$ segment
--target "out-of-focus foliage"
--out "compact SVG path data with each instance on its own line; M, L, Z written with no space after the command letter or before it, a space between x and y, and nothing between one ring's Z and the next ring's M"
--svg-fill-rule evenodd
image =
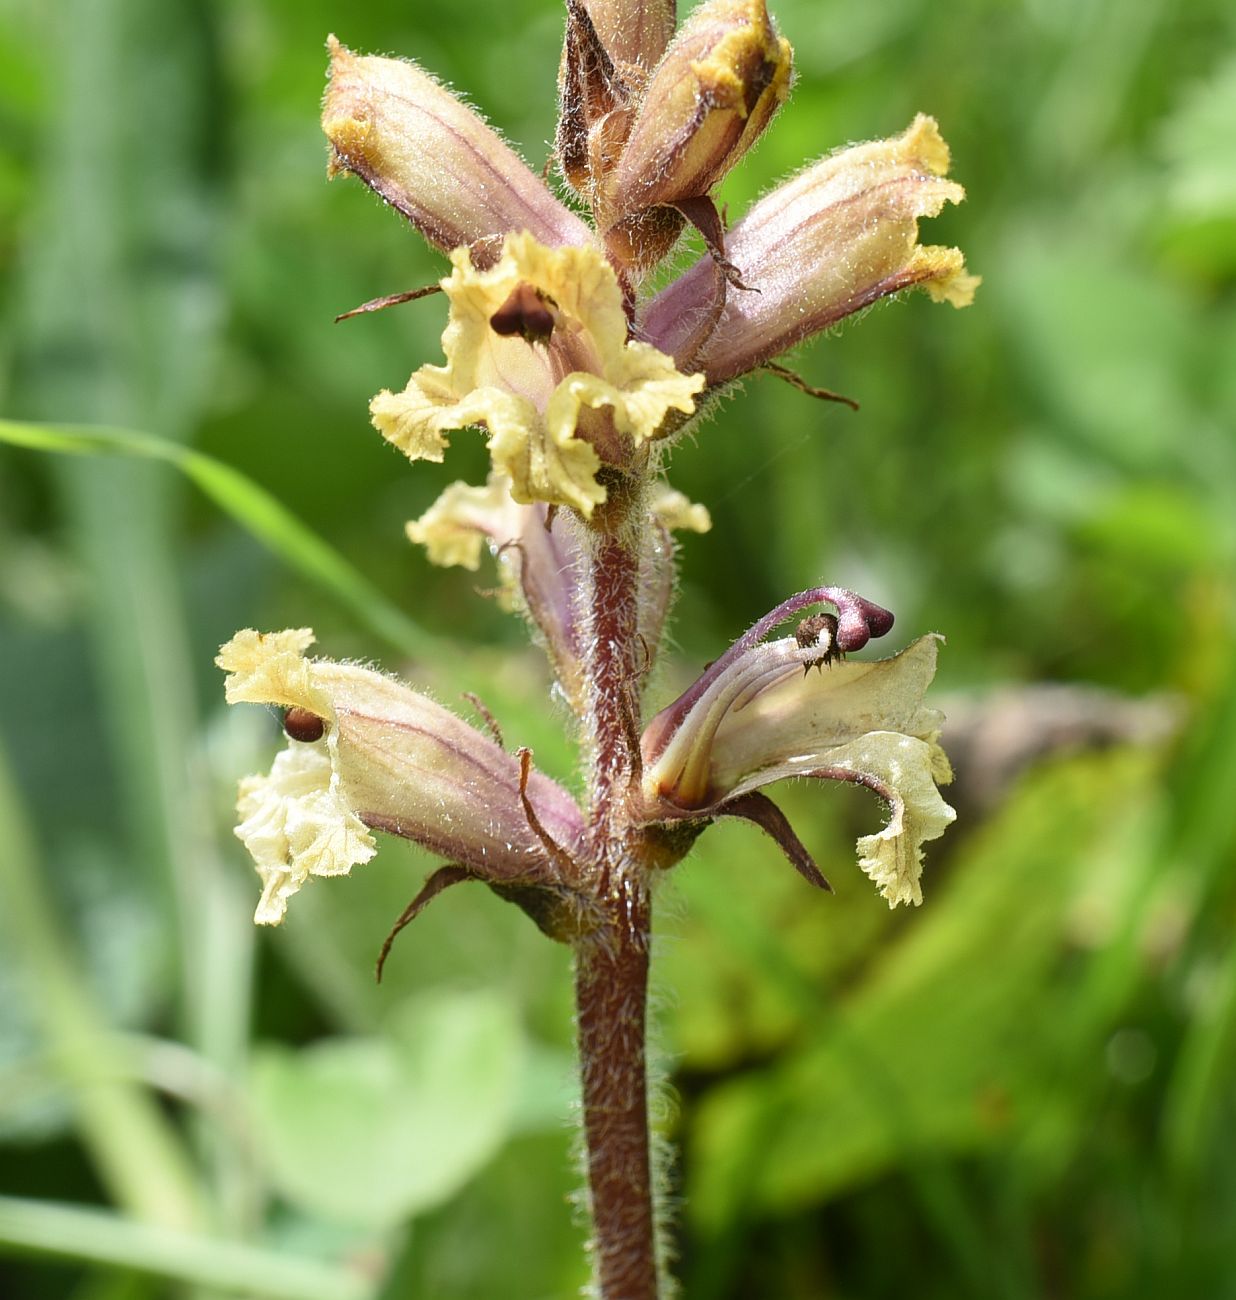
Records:
M918 109L938 116L970 198L924 233L961 246L986 284L963 314L916 300L881 308L794 359L806 379L859 398L857 415L759 378L674 455L674 483L713 511L714 533L685 541L682 595L659 698L784 594L825 578L895 608L898 637L943 630L942 693L1051 679L1175 701L1174 739L1047 752L989 800L959 766L959 825L931 851L922 911L892 916L852 866L852 838L880 815L859 791L784 790L784 804L839 892L815 897L751 827L718 827L661 893L658 1034L672 1082L681 1273L688 1298L1235 1296L1236 786L1236 14L1228 0L782 1L772 7L796 49L799 81L786 111L724 190L733 215L773 179L842 142L897 132ZM367 427L366 399L439 354L442 305L433 299L335 326L336 312L439 276L443 263L356 184L327 185L316 115L329 29L356 49L413 54L465 93L540 165L551 139L561 10L552 0L342 4L211 0L12 0L0 10L0 407L6 417L139 428L227 463L262 486L449 650L401 664L398 646L296 567L297 539L269 523L280 559L165 465L0 449L0 1242L45 1256L0 1261L3 1294L88 1300L199 1295L570 1296L586 1276L567 1198L575 1191L569 957L484 890L451 890L400 940L380 989L370 975L377 946L430 864L398 844L346 881L316 883L279 933L253 935L254 879L229 831L234 778L269 759L277 724L254 710L223 710L213 649L238 626L313 625L329 654L378 658L449 699L474 688L544 768L569 778L571 757L523 632L461 572L432 570L401 534L452 477L481 478L480 439L456 438L447 465L410 468Z

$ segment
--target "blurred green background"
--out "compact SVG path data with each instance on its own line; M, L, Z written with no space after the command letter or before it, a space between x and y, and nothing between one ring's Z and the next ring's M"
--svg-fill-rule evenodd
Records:
M782 0L773 7L800 69L790 106L723 192L733 215L771 181L842 142L898 132L920 108L938 116L970 199L923 229L928 242L959 243L986 284L965 313L917 299L877 309L794 359L805 378L859 398L857 416L758 378L673 458L672 481L713 511L713 534L684 541L682 593L659 701L781 596L822 579L855 587L897 611L899 643L926 629L948 633L939 693L954 708L960 823L930 851L923 909L892 914L853 866L853 837L881 813L860 791L789 788L781 800L838 891L814 896L752 827L717 827L662 891L656 969L662 1124L676 1144L677 1267L689 1299L1236 1297L1236 667L1236 47L1231 0ZM355 182L327 185L316 117L329 30L358 50L411 54L454 83L541 167L552 135L561 7L551 1L7 0L0 6L0 408L9 419L86 422L146 431L235 467L271 496L193 460L205 497L169 464L0 448L0 1294L126 1300L165 1296L543 1298L573 1295L585 1279L575 1194L569 956L485 890L452 890L401 939L380 990L370 974L378 943L431 864L397 843L349 880L315 884L276 933L252 930L256 880L229 828L235 777L269 762L279 728L261 709L224 710L214 650L237 627L315 626L325 654L374 658L448 698L479 689L514 742L568 779L573 759L520 626L478 594L491 578L431 569L401 532L451 478L482 479L482 439L459 434L445 466L410 466L367 427L367 398L439 354L440 300L334 326L336 312L439 276L444 262Z

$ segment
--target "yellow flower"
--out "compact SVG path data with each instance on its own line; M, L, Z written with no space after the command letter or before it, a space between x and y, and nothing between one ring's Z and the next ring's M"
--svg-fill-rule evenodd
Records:
M726 236L725 250L746 283L759 288L760 293L729 292L718 299L714 261L705 256L659 293L648 306L642 322L643 333L686 365L699 365L712 387L734 379L880 299L917 287L936 300L959 308L970 304L981 279L967 271L960 249L918 244L918 223L965 199L964 188L947 177L951 155L934 119L920 114L900 136L845 148L812 165L759 200Z
M607 496L596 475L603 462L622 465L639 447L661 433L670 413L691 414L704 377L679 373L671 359L646 343L628 340L621 288L605 256L593 246L547 248L523 231L506 237L502 257L491 269L478 271L467 248L452 253L453 272L441 283L451 302L450 320L442 338L447 365L421 367L399 395L384 390L370 404L374 425L411 459L442 460L446 431L483 424L495 470L508 478L516 502L568 505L587 515Z
M359 666L305 657L315 637L308 628L265 634L245 629L220 649L216 663L227 672L226 701L275 705L290 710L284 721L290 742L265 776L248 776L240 784L236 833L252 856L264 886L255 919L264 925L282 922L289 898L312 876L338 876L373 858L377 848L371 828L408 838L461 866L471 876L507 886L561 884L528 820L520 789L559 843L569 846L581 831L578 811L566 791L537 772L523 780L518 759L436 702L391 678Z

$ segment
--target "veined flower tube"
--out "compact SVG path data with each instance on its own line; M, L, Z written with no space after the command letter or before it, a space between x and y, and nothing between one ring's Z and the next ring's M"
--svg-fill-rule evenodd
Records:
M935 787L952 776L936 739L942 719L922 702L935 670L937 637L924 636L890 659L871 662L844 661L843 652L889 630L892 616L847 592L824 588L799 594L773 611L705 672L686 693L654 718L642 736L644 813L651 821L703 818L732 813L754 819L778 839L796 865L819 884L823 880L780 813L755 792L784 778L809 776L857 782L873 790L889 805L891 817L884 831L859 839L860 864L890 903L921 902L922 843L938 837L955 816ZM793 636L765 642L764 635L792 615L824 600L836 604L841 618L825 614L804 619Z
M692 12L667 50L642 97L625 147L613 170L609 205L622 214L707 194L754 144L788 94L792 59L790 43L776 34L763 0L707 0Z
M446 252L470 245L477 265L490 265L499 255L502 237L511 230L526 230L550 245L587 243L591 237L587 225L562 205L510 147L476 113L411 61L356 55L331 37L328 46L331 58L330 79L324 101L322 125L332 147L330 172L350 171L410 221L429 242Z
M718 292L712 260L704 257L649 303L642 325L643 336L687 366L701 366L712 386L735 378L880 299L915 286L956 307L969 305L980 279L968 273L959 249L918 245L918 222L965 198L961 185L946 179L950 156L934 120L921 114L900 137L847 148L819 162L763 197L726 237L726 252L746 283L759 289L759 293L728 293L718 314Z
M531 824L521 789L539 823L557 844L572 846L583 829L578 809L565 790L539 773L522 774L520 760L436 702L371 669L304 657L314 638L308 628L267 634L244 630L222 647L216 663L227 672L227 702L254 702L286 708L289 743L266 776L250 776L241 783L236 834L250 851L264 885L255 920L268 925L282 921L289 900L311 876L343 875L375 854L374 829L409 838L492 884L567 888L571 885Z
M451 318L442 339L447 365L421 367L401 393L382 392L370 403L374 425L411 459L442 460L446 431L483 423L495 470L507 478L515 502L568 505L587 516L607 495L596 475L604 462L627 469L642 446L659 435L672 414L690 415L704 377L679 372L669 357L645 343L628 340L622 296L614 271L596 247L547 248L526 232L507 236L500 261L489 270L477 270L466 248L452 254L454 272L441 283L451 303Z

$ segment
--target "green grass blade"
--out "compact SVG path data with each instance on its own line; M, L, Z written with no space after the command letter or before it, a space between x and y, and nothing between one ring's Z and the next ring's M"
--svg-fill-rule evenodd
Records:
M374 1291L368 1280L329 1264L280 1254L236 1242L139 1223L105 1211L55 1203L0 1197L0 1252L45 1255L140 1272L223 1291L272 1300L366 1300Z
M5 899L0 919L4 940L21 959L56 1067L71 1090L78 1129L101 1178L118 1203L149 1222L184 1227L200 1221L201 1201L195 1173L176 1134L150 1095L127 1078L120 1047L107 1029L106 1019L72 958L67 938L42 883L48 878L39 857L33 832L21 808L4 753L0 750L0 894Z
M29 449L72 455L120 455L162 461L179 469L219 508L290 566L350 609L367 628L399 652L413 658L430 658L441 648L438 642L391 602L349 562L294 515L269 492L232 467L209 456L153 435L124 429L0 420L0 441Z

